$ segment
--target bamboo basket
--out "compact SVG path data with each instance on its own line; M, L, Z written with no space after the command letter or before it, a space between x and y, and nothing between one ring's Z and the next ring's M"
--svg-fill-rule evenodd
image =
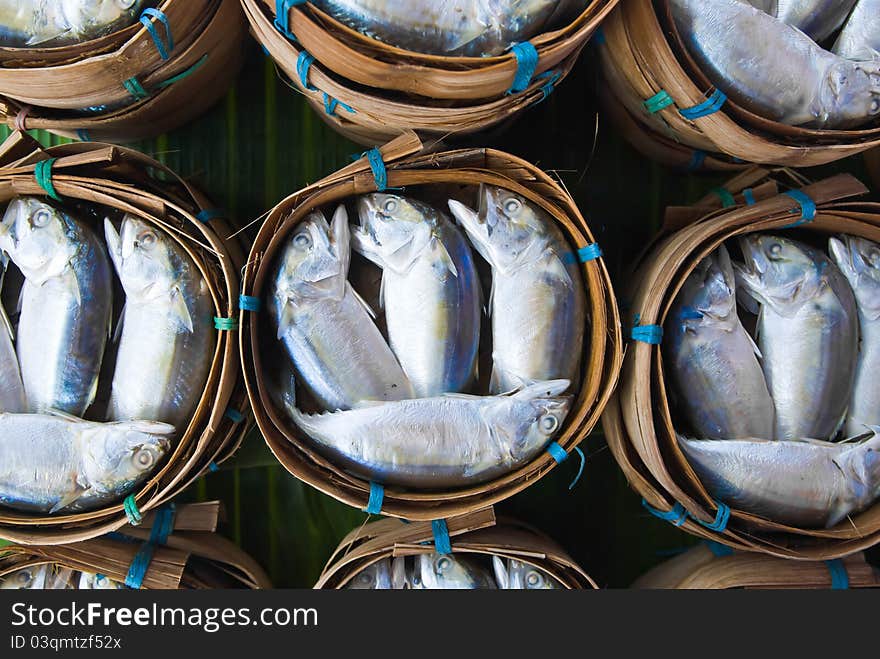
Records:
M412 132L387 144L379 152L387 165L387 187L422 190L426 186L444 186L444 193L484 182L513 190L548 211L573 245L582 246L595 242L589 228L570 196L559 184L531 164L502 152L489 149L472 149L417 156L422 146ZM370 482L337 468L313 449L310 441L289 420L285 412L278 410L266 388L268 361L260 347L260 337L269 321L265 314L242 312L240 338L245 381L258 424L272 452L291 474L327 494L354 507L365 508L370 497ZM602 258L582 265L590 324L586 332L579 394L556 440L570 454L595 426L614 386L622 357L619 317L608 274ZM270 210L257 236L244 273L244 294L265 299L271 270L278 253L297 224L316 208L335 205L356 195L376 191L378 186L365 157L286 199ZM549 454L543 453L526 466L486 483L452 491L417 491L388 486L382 507L383 514L416 520L447 517L481 509L521 491L550 471L556 464Z
M176 240L194 260L207 281L215 306L215 317L234 318L237 309L239 272L244 260L240 244L227 238L232 231L222 216L200 222L196 215L213 207L201 193L158 162L138 152L121 147L97 143L72 143L44 149L26 134L15 132L0 147L0 201L5 202L17 195L47 195L35 178L35 166L51 158L51 185L62 200L98 204L132 214L156 226ZM218 331L217 342L205 390L186 431L178 436L173 450L161 468L134 493L136 506L143 514L168 500L204 472L231 456L251 424L246 392L241 382L237 346L231 331ZM87 540L118 529L128 522L122 502L77 514L33 515L0 508L0 537L17 543L49 545Z
M243 50L246 27L236 0L164 0L156 6L167 18L171 39L162 23L154 20L151 28L158 36L156 42L145 25L140 22L106 36L76 45L50 48L0 48L0 117L9 127L17 129L44 129L63 136L84 140L129 141L156 136L186 123L204 112L223 96L237 74L243 61Z
M515 559L540 569L555 578L567 589L598 589L597 584L559 545L539 531L513 520L501 520L498 524L491 508L447 521L453 555L472 555ZM369 523L347 534L328 561L314 589L342 589L364 569L383 559L434 552L432 524L425 522L404 523L391 518Z
M857 553L840 560L824 562L818 561L792 561L756 553L742 552L717 552L703 543L657 566L640 577L631 585L634 589L786 589L880 588L880 571L868 563L863 553Z
M141 589L201 589L234 588L266 589L273 587L263 569L249 556L233 543L216 533L220 502L209 502L174 507L173 532L161 543L151 542L149 529L157 521L155 512L144 517L144 528L129 527L124 533L115 533L66 545L12 545L0 548L0 579L19 569L49 564L58 568L100 574L124 584L137 555L150 551L148 567L143 573Z
M865 160L868 171L873 183L873 187L875 191L880 191L880 148L875 148L865 153Z
M630 484L643 498L646 505L660 513L670 514L677 526L693 534L742 550L761 552L784 558L822 560L838 558L872 546L880 540L880 503L830 529L798 529L731 508L728 523L718 526L719 507L710 497L676 444L660 346L634 341L628 345L618 388L603 414L603 425L610 448ZM634 276L629 298L632 302L627 321L631 323L637 313L640 325L663 325L670 308L685 279L699 262L726 240L746 233L787 229L800 211L791 197L779 194L749 206L735 206L708 212L696 221L662 237L642 260ZM815 219L796 228L807 238L844 232L876 241L880 240L880 204L841 202L866 192L866 188L850 175L839 175L802 188L819 205Z
M694 107L707 101L714 89L709 80L688 55L671 19L668 0L624 0L603 24L603 42L599 47L604 82L612 99L606 105L617 105L616 116L626 115L653 137L645 142L632 129L623 133L634 146L651 157L657 157L652 145L655 140L677 143L683 148L694 149L709 155L704 166L713 168L715 158L735 158L745 162L803 167L824 164L862 152L880 144L880 125L874 124L859 130L823 130L794 127L765 119L747 111L728 99L719 111L691 120L684 117L680 110ZM663 92L667 93L672 102L652 114L645 103Z
M619 0L590 0L582 14L566 27L539 35L530 40L540 57L529 85L520 93L508 94L517 72L517 60L511 52L497 57L447 57L426 55L397 48L364 36L333 19L309 3L292 7L287 14L288 31L297 36L293 41L277 28L277 3L272 0L241 0L253 34L269 53L292 87L303 94L326 122L347 137L361 144L379 145L410 129L431 137L469 134L497 125L547 97L555 85L566 77L592 34ZM310 54L315 60L308 68L301 64Z

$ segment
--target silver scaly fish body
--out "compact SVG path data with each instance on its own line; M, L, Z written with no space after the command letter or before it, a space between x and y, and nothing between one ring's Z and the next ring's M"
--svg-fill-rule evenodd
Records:
M91 589L98 590L102 589L111 590L127 590L125 584L111 579L104 575L85 572L81 572L78 581L77 589L82 590Z
M825 40L843 24L857 0L753 0L751 4L765 11L781 21L802 31L817 43Z
M57 410L81 417L93 401L110 326L112 307L112 274L105 247L90 229L62 212L36 198L22 197L10 202L0 228L0 250L6 252L25 276L17 338L17 352L29 411L37 412Z
M466 557L458 557L446 554L431 553L429 554L420 554L414 558L414 569L420 576L422 588L431 590L448 589L468 590L483 589L497 589L490 574L480 566L477 562Z
M490 56L500 54L514 43L526 40L540 33L557 8L560 0L315 0L315 5L338 20L370 37L397 47L423 53L447 56Z
M277 334L295 365L301 381L327 410L348 409L363 400L399 400L413 397L412 387L395 356L370 316L367 308L347 280L350 255L348 218L343 205L336 210L331 229L321 213L314 213L297 227L281 257L274 279L272 298Z
M386 558L376 562L364 568L347 583L345 589L391 589L391 559Z
M586 302L582 277L571 248L550 217L520 196L503 189L484 185L480 189L480 209L478 213L453 199L448 202L451 210L470 238L475 248L492 267L492 285L490 312L492 317L493 367L490 389L492 393L502 393L532 382L564 378L576 383L586 324Z
M832 49L834 53L847 59L859 61L880 60L880 0L859 0L839 36Z
M465 239L443 214L423 203L395 195L377 193L361 197L359 204L361 225L352 232L352 247L383 269L381 292L390 345L412 385L416 397L428 397L465 390L474 378L480 331L480 284L472 253Z
M4 308L0 304L0 412L7 412L14 413L25 412L27 408L25 394L15 347L13 341L13 329Z
M860 443L833 443L814 440L788 441L736 440L725 441L695 440L678 437L679 444L688 460L711 496L735 508L781 523L808 528L832 527L849 515L863 511L880 496L880 436L875 426L870 438Z
M795 126L810 126L829 129L851 127L866 123L880 113L880 62L854 62L824 50L802 32L747 4L736 0L672 0L673 16L687 47L705 73L717 87L742 106L766 118Z
M516 590L539 589L562 589L563 587L557 580L545 572L527 563L513 559L505 560L497 556L492 556L493 568L498 589L512 589Z
M56 46L68 45L105 35L134 23L146 2L142 0L0 0L0 45L17 47Z
M774 430L774 406L756 353L757 348L740 321L736 306L735 277L727 250L722 245L717 251L703 260L689 276L678 294L665 324L663 351L667 371L675 385L678 405L684 412L697 436L713 439L731 439L753 437L772 438Z
M189 255L168 236L140 219L127 215L123 220L120 235L109 220L105 220L105 233L110 255L126 295L107 420L118 421L148 419L169 423L183 432L204 390L215 347L215 331L212 323L213 303L206 281Z
M47 576L52 569L52 565L44 564L22 568L14 571L0 578L0 590L32 589L37 590L43 590L46 586L47 580Z
M559 396L569 388L569 380L534 383L512 395L483 397L460 394L385 403L366 403L354 410L316 415L304 415L295 407L288 405L288 410L297 426L315 442L316 447L336 463L378 482L418 488L439 487L456 487L486 481L526 463L543 450L561 427L570 406L571 398Z
M0 503L14 509L31 512L47 513L89 510L127 494L153 471L169 447L167 437L175 429L167 424L145 421L101 423L54 415L22 414L0 414Z
M794 440L803 438L830 439L840 427L852 392L858 352L859 327L856 303L848 283L838 268L822 253L802 243L770 235L751 234L740 239L745 265L735 264L738 292L745 307L759 313L757 332L765 378L775 406L775 440Z
M852 236L841 236L840 239L830 238L829 248L832 258L849 282L854 294L858 309L861 340L853 390L847 413L846 435L855 436L865 432L867 427L880 424L880 325L880 246L865 239Z

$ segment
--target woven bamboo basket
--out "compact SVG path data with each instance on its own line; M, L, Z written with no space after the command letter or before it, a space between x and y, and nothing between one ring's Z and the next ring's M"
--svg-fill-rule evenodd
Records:
M272 588L271 583L262 568L237 546L216 532L220 502L172 506L166 506L145 516L142 528L129 527L122 532L70 544L43 546L11 545L0 548L0 579L22 568L52 565L57 569L100 574L133 588L158 589ZM151 527L166 524L164 537L151 537ZM147 558L146 569L138 568L143 558Z
M702 544L657 566L637 579L631 587L642 589L801 589L858 588L880 588L880 571L869 563L863 553L857 553L842 559L831 561L793 561L756 553L723 551L708 545Z
M595 242L589 228L570 196L557 182L532 165L513 156L490 149L472 149L417 156L422 146L412 132L400 137L378 150L387 166L387 187L418 191L441 185L443 192L459 194L483 182L513 190L548 211L573 245L582 246ZM264 314L242 312L240 337L245 380L258 425L275 457L296 477L347 504L364 509L370 497L370 483L335 466L312 449L311 443L276 406L266 386L271 358L265 358L259 341L270 321ZM590 324L585 334L584 356L578 396L556 440L569 454L588 435L597 422L615 384L621 358L621 338L618 313L606 266L601 258L582 265ZM329 207L360 194L377 191L377 183L366 157L286 199L269 211L253 246L244 275L243 293L262 299L268 294L268 279L276 258L295 226L317 207ZM453 491L413 491L389 486L385 491L382 513L417 521L452 516L483 508L519 492L550 471L557 463L545 452L522 468L487 483Z
M874 190L880 190L880 148L875 148L865 153L865 160L868 171L873 183Z
M744 162L802 167L824 164L864 151L880 144L880 126L873 124L859 130L821 130L793 127L765 119L747 111L728 98L719 110L691 119L681 113L706 103L713 98L714 86L688 55L671 19L668 0L624 0L603 24L603 42L599 49L604 82L619 109L617 115L626 114L644 130L656 137L644 143L633 130L624 133L635 147L652 157L657 157L650 145L657 139L678 143L684 148L694 149L713 158L736 158ZM704 166L709 167L716 163L707 159Z
M141 153L121 147L97 143L74 143L43 149L26 134L15 132L0 147L0 200L5 202L17 195L48 195L35 176L37 163L51 161L49 185L63 202L97 204L135 215L175 238L194 260L207 281L215 306L215 317L231 319L220 324L234 327L239 291L239 272L244 259L239 243L226 238L233 232L202 194L164 166ZM181 491L206 470L214 468L235 450L252 422L248 411L247 394L241 381L236 341L229 330L218 331L216 347L204 393L185 432L177 435L173 451L153 476L134 493L134 502L141 513L147 512ZM33 515L0 509L0 537L22 544L58 544L90 539L115 530L129 522L121 502L78 514ZM95 226L101 236L103 229Z
M795 528L734 509L725 521L717 502L713 501L680 451L675 438L660 346L634 341L628 345L618 388L603 414L603 424L609 446L631 486L643 497L645 505L690 533L739 549L761 552L785 558L820 560L839 558L871 546L880 541L880 503L828 529ZM788 230L800 209L789 195L776 195L747 206L736 205L711 212L660 239L638 266L628 297L632 301L628 323L639 313L639 325L663 325L672 303L688 274L726 239L757 231ZM814 220L797 227L796 233L806 239L822 240L832 233L845 233L880 241L880 204L844 202L840 201L866 193L866 188L850 175L839 175L802 188L819 206Z
M163 0L156 8L167 19L167 25L152 17L107 36L71 46L48 48L0 48L0 117L10 127L20 129L45 129L64 136L85 140L130 141L162 134L197 117L222 97L236 76L242 62L246 27L236 0Z
M592 0L575 20L561 29L541 34L530 40L538 55L538 63L526 88L510 94L518 68L516 57L510 53L494 57L448 57L425 55L397 48L364 36L333 19L308 3L283 9L284 1L260 0L241 0L253 33L295 89L304 94L326 122L347 137L362 144L378 145L410 129L434 138L472 133L497 125L543 99L568 74L591 35L619 0ZM285 25L287 32L297 37L290 40L282 30Z
M486 509L447 521L452 555L471 555L514 559L540 569L555 578L567 589L598 589L597 584L559 545L539 531L513 520L501 520L497 523L492 509ZM425 522L406 523L388 518L367 524L352 531L343 539L331 557L314 587L316 589L342 589L365 568L384 559L434 552L432 524Z

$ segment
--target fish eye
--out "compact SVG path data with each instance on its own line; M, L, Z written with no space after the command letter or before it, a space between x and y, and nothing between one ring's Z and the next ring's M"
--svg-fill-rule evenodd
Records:
M420 576L416 575L415 574L412 578L412 580L413 584L417 586L421 584L421 581Z
M46 226L50 223L51 219L51 214L48 210L44 209L37 210L32 216L31 222L34 227L41 228Z
M522 203L518 199L514 198L508 198L504 203L504 209L507 214L512 215L517 213L522 207Z
M133 463L135 467L141 470L147 470L155 464L156 458L152 450L146 448L142 448L135 453L133 457Z
M294 238L294 244L298 247L302 249L309 249L312 245L312 241L310 236L306 233L298 233Z
M146 231L138 236L137 241L137 245L150 249L157 242L158 238L156 234L152 231Z
M868 260L872 265L876 266L880 266L880 250L873 248L867 253Z
M553 414L547 414L540 418L539 424L541 431L548 435L553 433L559 428L559 421Z
M385 212L392 213L396 211L398 207L398 201L392 198L385 201L383 207Z
M365 573L367 572L361 572L357 577L357 581L358 581L362 584L369 584L372 580L369 574Z
M880 99L874 99L871 103L869 112L872 114L877 114L880 110Z
M525 579L525 581L527 588L538 588L543 585L544 578L538 572L533 570L528 573Z
M26 584L30 582L32 578L30 571L25 570L20 572L17 577L18 582L22 584Z
M449 569L451 565L451 560L447 557L442 557L437 560L436 567L439 574Z
M777 257L781 255L782 251L782 245L778 243L774 243L769 246L768 251L769 255L773 257Z

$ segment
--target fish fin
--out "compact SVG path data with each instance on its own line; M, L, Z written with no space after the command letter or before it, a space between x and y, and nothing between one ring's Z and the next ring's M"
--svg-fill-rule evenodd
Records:
M491 282L488 302L486 307L484 307L487 317L492 318L492 313L494 300L496 289L496 279L494 273L493 273Z
M66 508L83 496L89 492L91 488L84 488L77 483L74 489L64 496L49 510L49 514L53 514Z
M473 21L468 23L470 28L461 32L455 40L451 42L446 49L447 53L452 53L460 50L469 44L483 36L490 30L489 26Z
M186 329L189 333L193 333L194 329L191 315L188 308L182 292L177 285L172 290L172 309L176 318L182 327Z
M570 289L573 285L572 277L564 262L556 252L548 249L543 256L546 262L546 272L550 274L555 278L562 282Z
M46 414L64 419L72 422L81 423L87 423L85 420L72 414L66 412L55 408L50 408L46 410Z
M112 343L118 343L121 337L124 321L125 315L125 311L127 307L127 300L121 311L112 334Z
M399 590L406 589L407 587L405 557L403 556L393 557L391 573L392 577L391 581L392 585L392 589Z
M350 291L351 291L355 298L363 307L368 314L373 320L377 320L377 314L364 299L354 288L355 287L350 287ZM383 282L384 280L384 273L383 275Z
M385 305L386 281L386 271L383 270L383 273L380 281L379 300L379 308L384 311Z
M454 277L458 278L458 271L452 258L442 240L435 236L431 239L431 243L430 247L433 257L437 259Z
M25 285L22 285L21 289L20 289L16 305L16 313L20 314L22 310L25 290Z
M8 334L10 338L14 344L15 338L14 330L11 321L8 316L4 308L0 304L0 325L2 325L2 329L1 331L5 330Z
M89 392L86 406L86 410L94 402L97 396L99 380L100 379L96 376L93 380L91 388Z
M535 381L527 384L518 391L512 394L512 398L526 400L541 397L552 397L560 395L568 389L571 383L569 379L556 379L545 381Z
M763 356L755 340L748 331L743 328L744 333L756 356L759 360L763 360Z
M277 339L281 340L284 336L287 328L291 327L294 323L294 312L293 305L289 300L283 303L278 321L277 335Z
M77 306L82 306L82 300L80 288L76 276L68 272L69 276L64 277L65 283L76 302Z
M382 406L391 401L369 400L363 400L352 403L352 409L362 409Z
M492 555L492 559L495 576L498 589L509 589L510 580L509 579L509 575L505 561L496 555Z
M120 235L109 218L105 216L104 223L104 227L105 239L110 257L117 272L120 273L122 268L122 252L121 239Z

